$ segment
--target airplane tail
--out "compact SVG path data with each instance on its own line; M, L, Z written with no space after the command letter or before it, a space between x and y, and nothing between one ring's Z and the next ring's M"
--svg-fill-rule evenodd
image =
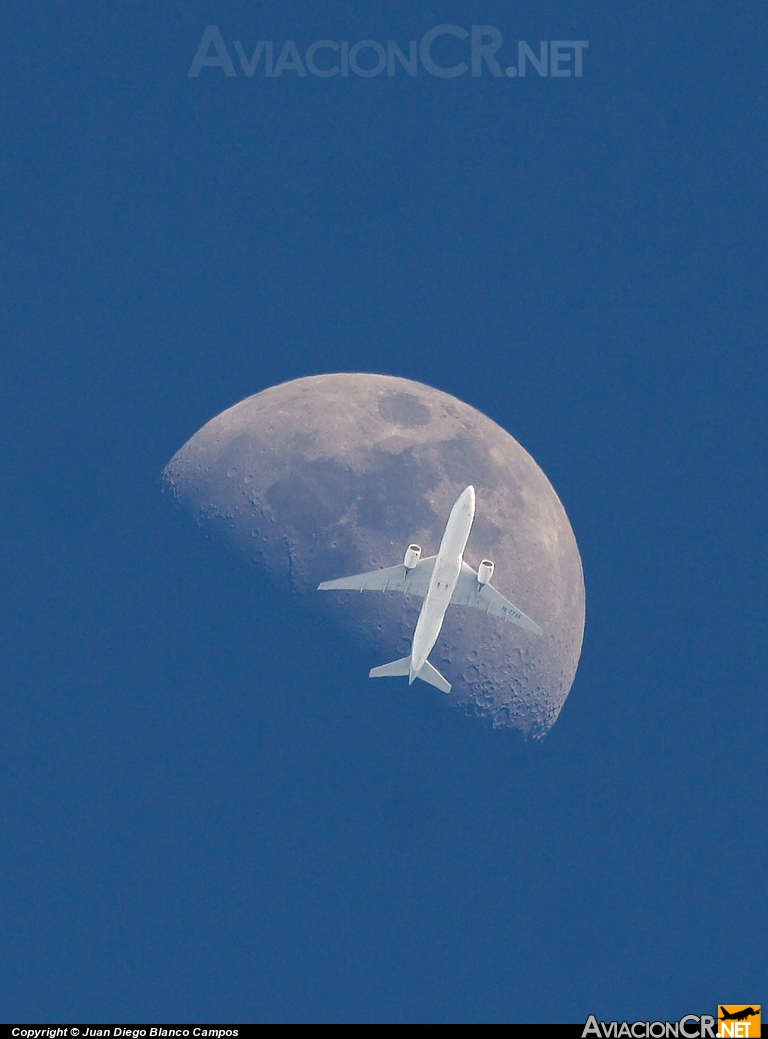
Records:
M410 672L410 657L406 657L374 668L369 673L370 678L408 676ZM451 685L427 660L415 676L447 694L451 691Z
M393 677L408 676L410 668L410 657L408 656L374 668L369 673L369 677L373 678L386 677Z
M417 675L417 677L435 687L446 694L450 692L451 688L451 684L426 660Z

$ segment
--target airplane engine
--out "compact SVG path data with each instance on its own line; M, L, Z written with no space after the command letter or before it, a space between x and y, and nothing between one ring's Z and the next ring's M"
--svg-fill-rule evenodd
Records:
M480 585L488 584L492 579L495 567L493 562L489 560L482 560L478 567L478 581Z
M410 570L416 567L420 560L421 554L421 547L415 544L410 544L405 552L404 561L404 565L407 570Z

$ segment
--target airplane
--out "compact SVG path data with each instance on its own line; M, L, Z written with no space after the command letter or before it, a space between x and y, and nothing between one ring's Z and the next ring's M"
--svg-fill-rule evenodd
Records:
M483 559L476 572L462 559L475 515L476 502L475 489L471 484L459 496L451 510L437 555L421 559L421 547L415 544L408 545L402 564L363 574L322 582L317 590L397 591L424 598L414 633L410 656L370 669L370 678L408 676L410 686L417 677L447 694L452 686L427 659L439 635L448 606L452 604L476 607L491 615L516 624L528 631L540 636L544 633L541 628L499 593L490 583L494 570L494 562Z
M726 1020L741 1021L748 1017L755 1016L760 1012L759 1008L755 1008L751 1006L745 1008L741 1010L730 1013L726 1011L724 1006L719 1006L721 1020Z

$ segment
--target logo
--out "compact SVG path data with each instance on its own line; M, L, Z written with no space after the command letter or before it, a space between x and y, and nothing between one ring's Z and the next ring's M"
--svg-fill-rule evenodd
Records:
M533 75L546 78L579 78L583 77L584 53L589 47L589 40L507 41L505 50L502 32L492 25L473 25L469 28L447 23L433 26L418 40L379 40L319 39L309 45L290 39L284 41L260 40L244 44L241 40L233 40L228 47L217 24L206 27L187 75L196 79L204 68L215 68L226 77L236 78L240 68L245 77L297 79L316 77L323 79L354 76L369 79L380 75L416 77L420 69L439 79L451 79L466 75L477 78L485 76L503 82Z
M590 1015L581 1034L581 1039L593 1035L599 1039L658 1039L714 1039L715 1017L707 1015L686 1014L677 1021L636 1021L632 1023L625 1021L598 1022L595 1015Z
M759 1039L761 1032L761 1006L756 1004L750 1005L718 1005L718 1015L717 1036L721 1039Z

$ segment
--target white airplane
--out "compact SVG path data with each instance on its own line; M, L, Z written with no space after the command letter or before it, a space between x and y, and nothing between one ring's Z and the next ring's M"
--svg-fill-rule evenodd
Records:
M451 604L477 607L485 612L516 624L537 635L543 635L542 629L499 593L490 583L494 570L494 562L482 560L476 572L464 561L463 556L475 514L475 489L470 485L461 493L450 513L437 555L421 559L421 547L412 543L406 550L403 564L366 573L321 583L318 590L399 591L424 598L415 630L409 656L372 669L368 677L409 676L409 685L417 677L446 693L450 692L451 686L427 659L439 635L447 608Z

